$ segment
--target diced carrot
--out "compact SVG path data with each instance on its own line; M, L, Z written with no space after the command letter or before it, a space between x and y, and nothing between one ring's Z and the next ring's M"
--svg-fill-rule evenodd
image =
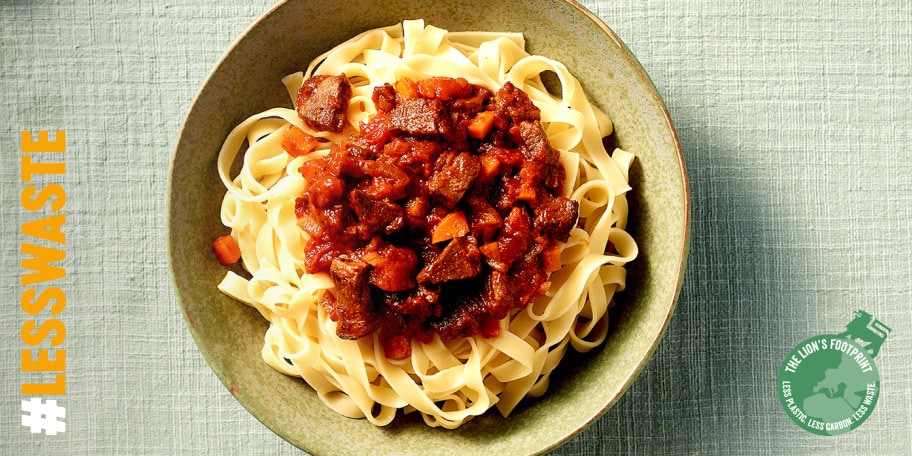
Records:
M454 211L444 216L433 230L432 237L432 243L438 243L468 234L469 228L465 214L461 211Z
M527 201L535 201L537 193L536 188L530 185L523 183L520 187L517 197L518 200Z
M398 335L390 337L381 340L385 357L389 359L397 360L406 358L411 355L410 338L406 335Z
M409 199L405 204L405 211L407 216L417 220L425 220L428 213L428 207L429 203L427 197L418 196Z
M308 134L303 130L293 125L289 125L283 136L281 147L291 156L296 157L308 154L316 149L318 142L316 138Z
M541 256L542 266L548 274L558 270L562 267L560 258L561 250L558 244L553 242L542 251Z
M480 245L479 250L485 257L495 261L500 261L499 247L496 241L495 241Z
M469 124L467 128L469 136L476 139L482 139L487 136L493 126L495 112L491 111L482 111L475 116Z
M479 183L485 183L491 181L498 173L500 165L500 161L494 156L490 154L482 154L480 158L481 165L479 174L476 179Z
M215 239L212 244L212 247L216 257L220 264L225 265L236 263L241 258L241 251L234 238L229 235L223 235Z
M400 78L395 84L395 90L398 96L405 98L418 98L419 94L417 86L415 82L408 78Z

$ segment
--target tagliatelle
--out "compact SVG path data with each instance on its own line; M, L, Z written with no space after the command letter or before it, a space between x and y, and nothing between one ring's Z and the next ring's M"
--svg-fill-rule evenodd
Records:
M398 410L420 413L427 425L454 428L495 406L506 417L523 398L544 394L551 374L569 347L584 353L603 342L607 334L607 315L614 293L625 289L625 265L637 256L637 244L626 231L628 170L634 155L618 148L607 154L601 139L613 131L610 119L587 100L576 78L560 62L526 53L521 33L451 32L412 20L362 33L315 59L305 71L282 79L293 101L302 82L310 76L346 74L353 88L347 115L348 124L341 133L319 133L316 151L296 158L281 149L282 134L289 124L305 129L294 109L274 108L250 117L230 132L218 156L218 172L226 188L220 217L240 247L249 279L229 271L219 285L221 291L257 309L269 323L262 352L263 359L280 373L302 377L328 406L347 417L364 418L377 425L390 424ZM437 336L427 345L412 339L411 356L401 361L386 359L376 334L356 340L343 340L336 335L335 324L317 301L334 283L326 273L305 274L303 251L308 236L296 225L295 202L305 185L298 170L303 162L327 154L333 144L358 131L360 123L377 112L371 99L373 87L408 77L414 81L433 76L461 77L495 91L509 81L526 93L541 111L542 126L566 169L565 196L578 201L580 222L560 251L562 268L551 274L549 292L500 322L500 336L488 339L477 336L447 342ZM541 79L542 73L556 74L560 93L553 96ZM228 175L232 165L243 150L243 165L237 177Z

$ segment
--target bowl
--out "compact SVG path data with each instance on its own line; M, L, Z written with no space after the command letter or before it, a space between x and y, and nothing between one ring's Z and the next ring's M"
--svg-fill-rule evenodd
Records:
M689 231L689 195L681 148L669 115L654 85L630 51L600 19L573 1L543 0L522 1L474 0L459 2L397 0L291 1L281 2L252 25L212 70L187 114L173 156L167 196L167 241L176 294L188 328L206 361L235 398L262 423L287 441L312 454L537 454L556 448L592 423L618 400L648 362L670 321L683 278ZM260 352L267 323L255 310L229 298L215 288L226 271L215 260L210 246L214 236L225 231L218 214L224 191L214 165L222 142L232 127L250 115L275 106L291 106L281 77L305 69L312 58L362 31L418 18L449 31L479 30L523 32L529 51L561 61L579 78L589 98L613 119L617 144L637 155L629 176L634 190L628 196L631 209L628 229L639 244L639 257L629 265L627 289L620 293L610 316L610 332L604 345L586 354L570 354L552 375L548 392L540 398L527 398L507 419L492 411L452 430L427 427L419 418L403 417L384 427L341 416L326 407L304 381L281 374L263 362Z

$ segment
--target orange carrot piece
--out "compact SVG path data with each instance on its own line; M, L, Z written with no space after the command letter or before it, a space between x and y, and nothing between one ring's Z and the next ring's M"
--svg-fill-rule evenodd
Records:
M479 250L485 257L495 261L500 261L499 247L496 241L495 241L480 245Z
M542 251L541 256L542 266L548 274L558 270L562 267L560 255L561 255L561 250L558 244L553 242Z
M316 138L308 134L303 130L293 125L289 125L283 136L281 147L290 155L294 157L298 157L309 153L316 149L318 143Z
M461 211L455 211L444 216L434 229L432 235L432 243L438 243L468 234L469 228L465 214Z
M487 136L493 126L495 112L489 111L481 111L472 119L467 128L469 136L476 139L482 139Z
M520 187L517 197L518 200L527 201L535 201L537 194L536 188L530 185L523 183Z
M220 264L225 265L236 263L241 258L241 252L239 247L233 237L229 235L223 235L215 239L212 244L212 247L216 257Z
M420 96L417 85L415 82L408 78L403 77L396 82L394 87L396 94L404 98L417 98Z
M479 174L477 180L482 183L489 182L495 177L499 170L500 162L497 158L490 154L482 154L480 158L481 165Z

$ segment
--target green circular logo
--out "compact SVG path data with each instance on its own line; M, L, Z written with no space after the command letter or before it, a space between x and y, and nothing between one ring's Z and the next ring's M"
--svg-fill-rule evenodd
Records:
M779 372L779 396L785 411L793 422L810 432L820 435L839 435L855 429L870 416L878 399L880 388L880 380L872 355L853 340L835 335L823 335L810 338L798 344L787 356Z

